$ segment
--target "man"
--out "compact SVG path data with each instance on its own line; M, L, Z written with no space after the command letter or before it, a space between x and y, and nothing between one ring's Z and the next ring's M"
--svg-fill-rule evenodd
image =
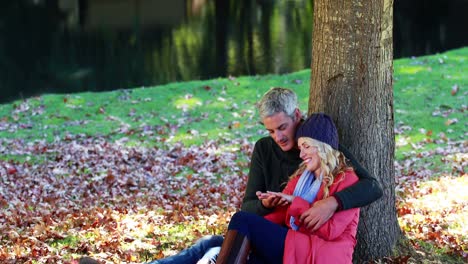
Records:
M265 199L258 199L257 194L268 191L281 192L285 186L290 176L298 167L301 161L295 138L296 129L303 120L297 101L297 95L291 90L284 88L272 88L263 96L258 105L260 117L270 136L262 138L256 142L252 156L246 191L241 210L263 215L272 212L275 206L282 205L288 202L276 197L272 197ZM322 226L336 211L365 206L382 197L382 191L378 183L355 159L346 148L340 145L339 149L351 162L359 179L356 184L316 203L299 218L303 226L312 232ZM174 256L153 262L161 264L172 263L194 263L203 256L206 251L210 252L198 263L209 263L210 259L217 257L208 249L222 245L222 236L210 236L200 240L193 246Z

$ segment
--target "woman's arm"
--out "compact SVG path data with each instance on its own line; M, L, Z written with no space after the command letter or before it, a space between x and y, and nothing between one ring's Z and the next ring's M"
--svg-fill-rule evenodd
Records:
M360 208L354 208L343 211L337 212L324 224L316 231L311 233L316 235L325 240L329 241L334 240L343 234L343 233L353 221L357 228L358 221ZM308 232L305 228L302 232Z
M264 216L264 218L272 222L280 225L284 225L285 224L285 220L287 208L287 206L283 206L279 207L276 207L274 211Z
M341 236L344 231L354 222L355 228L357 228L357 223L359 216L359 210L360 209L356 208L340 211L333 214L331 218L327 221L315 231L311 233L320 237L325 240L333 240ZM330 186L330 194L332 194L347 188L352 185L356 183L358 179L356 175L353 171L346 171L344 179L341 180L342 174L335 179L335 183ZM308 232L305 228L301 232Z

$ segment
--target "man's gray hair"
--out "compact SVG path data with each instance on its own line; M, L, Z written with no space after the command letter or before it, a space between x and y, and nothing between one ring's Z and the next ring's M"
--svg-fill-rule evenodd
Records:
M259 113L261 119L274 115L278 113L283 112L289 116L294 119L295 117L294 112L297 107L298 109L297 97L296 93L289 89L285 88L275 87L266 92L258 103L257 106Z

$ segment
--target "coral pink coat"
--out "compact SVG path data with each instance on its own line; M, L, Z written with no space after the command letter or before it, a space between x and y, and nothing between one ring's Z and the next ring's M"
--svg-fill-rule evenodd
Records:
M300 215L312 206L317 201L323 199L323 183L315 200L310 204L305 200L297 196L289 206L279 207L273 212L264 217L271 221L282 225L286 225L289 229L286 237L283 261L286 264L309 264L352 263L352 258L354 247L356 243L356 234L359 216L359 209L357 208L336 212L331 218L316 231L310 232L300 226L298 220ZM335 181L329 188L329 196L350 186L359 180L352 169L335 177ZM295 187L299 179L300 175L289 181L282 193L292 195ZM291 216L295 216L296 222L299 227L298 231L292 230L289 221ZM343 175L346 176L341 180Z

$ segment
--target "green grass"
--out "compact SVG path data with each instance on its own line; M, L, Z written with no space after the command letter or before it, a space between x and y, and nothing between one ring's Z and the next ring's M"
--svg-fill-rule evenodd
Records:
M427 252L431 252L438 257L438 263L453 264L460 263L464 263L464 261L462 257L451 255L447 255L446 252L451 249L447 248L442 249L437 247L432 244L425 241L419 240L415 242L421 247L422 251ZM423 263L434 263L428 261L426 262L422 259Z
M215 137L234 138L239 131L254 140L262 136L257 131L263 129L258 123L254 105L266 90L274 86L280 86L292 88L298 93L303 112L307 108L310 70L283 75L272 75L218 79L180 83L174 83L153 87L95 93L83 93L64 95L49 94L27 100L29 109L21 109L23 101L0 105L0 119L16 124L30 124L31 129L20 129L14 132L0 131L0 137L22 139L29 141L40 139L52 141L57 137L62 138L67 134L82 134L92 136L105 136L115 140L127 136L135 144L155 144L154 138L137 133L144 126L158 127L162 138L167 136L170 143L180 141L186 144L198 144ZM452 139L457 140L464 138L465 118L465 90L468 80L464 73L468 72L468 47L442 54L411 59L399 59L394 62L394 81L395 115L396 127L407 126L412 127L396 138L397 142L402 136L408 144L402 147L403 152L410 150L409 144L421 141L427 138L436 139L443 133ZM453 86L459 87L456 95L450 95ZM448 125L449 120L458 120L454 124ZM168 123L173 124L172 132L168 127Z
M465 135L466 115L464 112L466 109L466 88L468 84L468 79L466 74L468 71L468 48L464 48L441 54L410 59L402 59L394 61L394 78L395 116L396 124L410 125L413 129L403 134L409 138L409 142L413 143L427 137L434 138L440 137L440 133L444 133L448 137L457 140L463 139ZM453 87L458 87L458 92L454 95L451 94ZM450 120L455 120L459 121L448 126ZM432 136L426 136L428 131L432 131ZM423 128L425 132L420 132ZM447 116L443 116L444 112Z
M208 139L219 138L231 139L242 136L254 141L263 135L254 106L264 92L271 87L278 86L289 87L297 92L303 112L307 109L310 71L304 70L289 74L216 79L176 83L152 87L94 93L89 92L65 95L49 94L21 101L0 105L0 120L15 126L27 127L12 131L0 130L0 138L11 139L22 139L27 142L44 139L49 142L65 138L67 134L81 134L85 136L103 136L113 140L128 138L127 144L164 147L167 143L182 142L186 144L200 144ZM396 136L397 148L397 159L401 159L408 153L416 154L427 149L433 149L446 142L433 142L445 137L455 141L465 139L466 113L466 95L468 64L468 47L436 55L395 60L394 65L394 97L395 127L404 131ZM157 135L153 136L142 133L145 127L155 130ZM414 144L427 141L422 149L414 148ZM15 157L0 155L0 159L10 159ZM25 161L25 157L17 156L17 161ZM452 89L457 89L456 94L451 95Z
M59 250L64 247L76 247L79 242L79 238L75 236L68 236L66 237L61 239L57 239L51 242L50 244L52 248L57 248L55 249Z
M223 139L227 142L232 139L241 137L253 142L266 134L259 120L254 105L270 87L280 86L294 89L298 95L303 113L307 110L310 70L281 75L247 76L166 84L159 86L93 93L89 92L70 94L47 94L29 99L0 105L0 123L5 122L11 126L23 126L11 132L7 129L0 130L0 138L22 140L26 143L41 139L49 142L66 139L67 135L102 136L112 141L124 138L127 145L167 148L175 142L181 142L186 145L202 143L211 139ZM399 160L441 147L447 147L447 139L454 141L464 140L466 132L466 88L468 84L468 47L436 55L395 60L394 65L394 98L395 128L401 132L396 134L396 158ZM0 154L0 159L39 163L47 159L51 155L46 153L33 156ZM444 156L436 155L428 158L419 159L419 163L428 163L436 176L441 171L451 170L441 160ZM455 95L451 94L454 89L458 89ZM148 130L155 133L149 135Z
M309 70L287 75L277 76L272 75L253 77L242 77L234 79L219 79L181 83L174 83L155 87L97 93L82 93L66 95L56 95L50 94L28 100L29 110L19 111L24 102L18 101L8 104L0 105L0 118L16 124L31 124L33 129L21 129L14 133L6 131L0 131L0 137L30 140L39 139L45 139L50 142L56 137L63 138L67 133L93 136L100 135L107 136L115 140L127 135L118 132L118 128L125 127L136 130L144 126L161 126L162 137L170 132L167 127L168 123L175 124L175 133L171 133L170 142L180 141L189 144L199 144L205 140L221 135L231 137L233 129L251 132L259 128L255 113L254 104L269 87L276 86L287 86L296 90L302 99L301 104L306 107L307 82L309 78ZM138 141L151 141L151 138L141 137L137 135L129 136ZM42 114L34 114L40 107L44 108ZM193 136L189 131L198 131L197 136ZM300 84L296 84L296 80L301 80Z

